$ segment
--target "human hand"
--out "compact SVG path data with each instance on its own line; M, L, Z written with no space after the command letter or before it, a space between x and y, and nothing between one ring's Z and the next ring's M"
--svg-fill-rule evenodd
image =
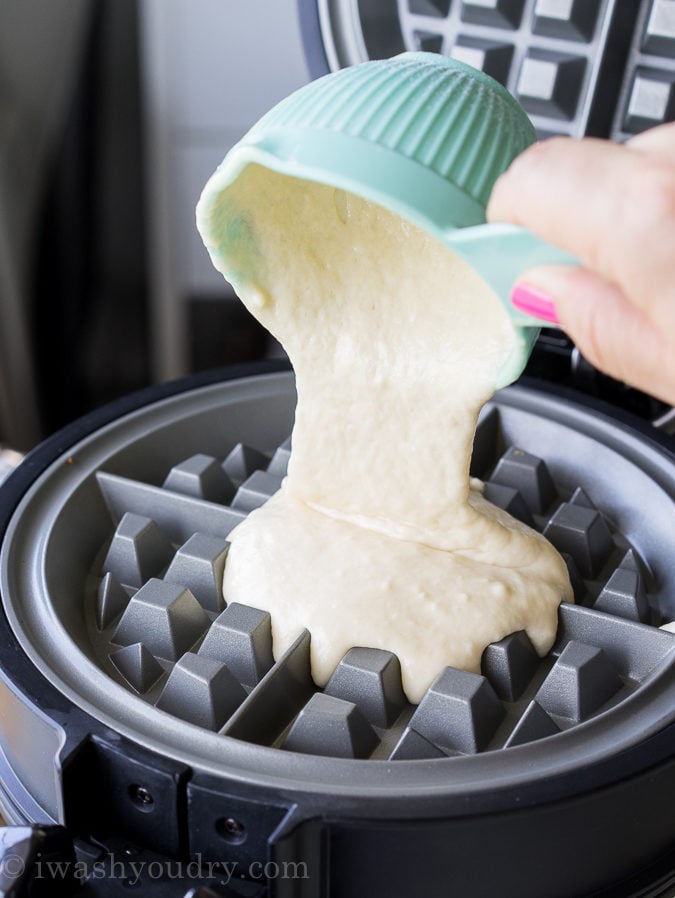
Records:
M523 273L510 298L516 306L547 321L557 323L568 333L586 359L600 370L669 403L675 405L675 123L649 130L622 145L596 139L554 138L538 143L519 156L495 185L488 208L488 221L508 221L527 228L539 237L574 254L582 266L545 266Z

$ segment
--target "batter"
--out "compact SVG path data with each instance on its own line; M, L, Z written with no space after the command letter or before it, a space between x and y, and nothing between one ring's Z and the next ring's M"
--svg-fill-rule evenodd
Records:
M467 264L428 234L380 207L331 187L291 178L251 164L219 199L208 221L200 220L201 233L221 235L222 244L211 250L251 313L285 346L296 373L298 399L288 474L279 492L233 531L224 578L224 599L268 610L272 616L274 652L277 659L305 627L310 630L312 672L317 685L324 685L344 653L353 646L377 647L394 652L401 661L404 689L411 702L418 702L434 678L447 665L478 671L485 646L523 628L540 654L549 650L556 634L558 603L573 599L566 566L546 539L487 502L468 472L478 412L493 392L499 369L513 347L514 331L498 299Z

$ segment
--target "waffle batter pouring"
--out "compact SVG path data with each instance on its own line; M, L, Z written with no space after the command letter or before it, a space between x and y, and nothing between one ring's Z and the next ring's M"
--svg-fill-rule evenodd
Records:
M486 501L468 471L478 412L493 392L499 370L511 350L516 335L498 299L467 264L434 238L383 208L330 187L286 177L251 164L219 199L201 231L222 236L222 245L209 247L249 310L284 345L295 368L298 398L289 471L279 492L233 531L224 580L224 599L268 610L272 615L275 658L306 628L311 632L312 673L321 686L351 646L377 647L395 652L401 662L405 693L417 703L438 673L447 665L478 671L485 646L523 628L541 654L549 650L556 634L558 604L573 597L562 558L544 538Z

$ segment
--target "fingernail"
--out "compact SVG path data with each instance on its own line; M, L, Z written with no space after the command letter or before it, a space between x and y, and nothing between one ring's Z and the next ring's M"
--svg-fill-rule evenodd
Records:
M509 298L513 306L520 311L543 321L556 324L560 323L554 303L549 296L531 285L523 283L516 283Z

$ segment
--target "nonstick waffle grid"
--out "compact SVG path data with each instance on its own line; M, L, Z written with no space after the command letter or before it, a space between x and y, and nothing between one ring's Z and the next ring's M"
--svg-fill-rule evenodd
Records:
M487 498L545 534L566 557L577 604L560 606L557 642L549 655L541 660L522 631L486 648L480 675L451 668L442 670L418 706L409 705L402 692L398 659L391 652L356 646L345 655L323 691L313 685L309 665L310 634L304 633L276 664L272 656L270 616L252 606L224 605L220 589L231 529L279 488L290 456L289 438L272 453L239 442L224 458L198 452L173 464L154 483L99 469L95 478L110 516L110 531L89 579L84 610L93 653L102 669L152 706L209 731L284 750L342 758L416 760L487 752L533 742L572 728L620 704L672 659L675 636L657 628L664 619L654 595L659 586L645 560L592 500L594 477L556 480L543 459L529 453L525 441L513 445L502 423L498 404L490 404L482 416L475 443L471 475L484 479Z
M587 134L621 140L675 118L675 26L672 0L393 0L387 5L349 4L340 0L319 0L327 10L324 38L334 46L333 66L343 66L362 61L365 53L373 60L411 49L447 54L489 74L508 88L526 109L541 137L558 134L580 137Z

